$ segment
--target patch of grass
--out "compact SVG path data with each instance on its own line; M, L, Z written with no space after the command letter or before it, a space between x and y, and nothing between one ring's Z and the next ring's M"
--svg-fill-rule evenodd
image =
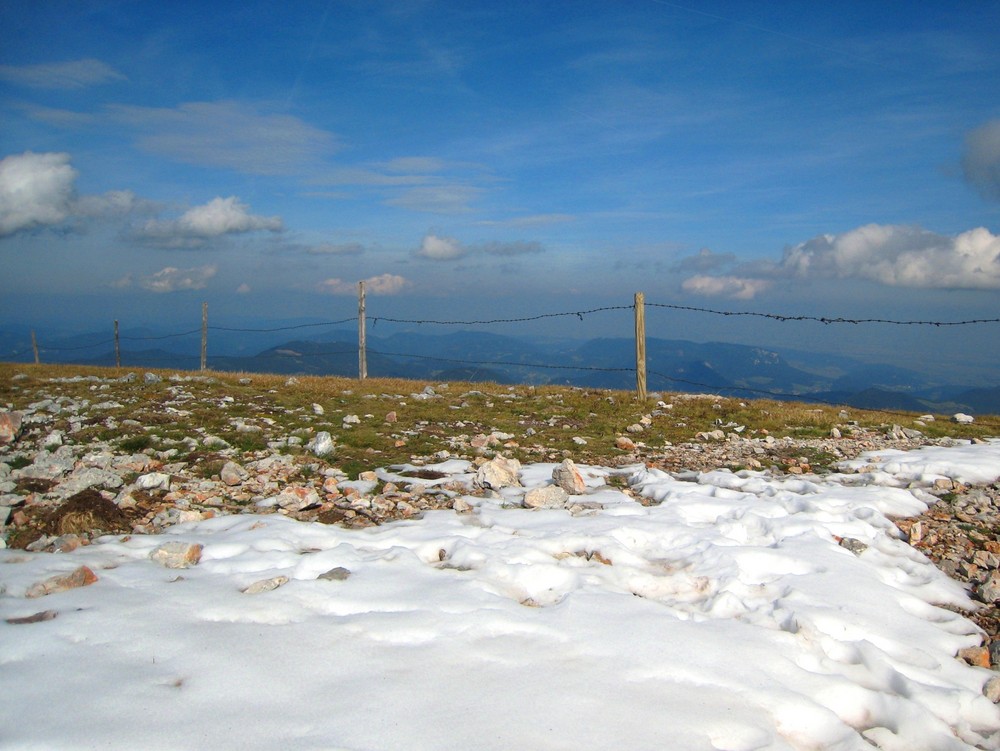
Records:
M32 460L26 456L20 455L19 455L8 458L3 458L2 461L8 465L12 471L32 465Z
M143 451L149 448L153 445L153 441L152 437L146 434L141 434L125 437L118 442L118 446L124 451L135 453Z

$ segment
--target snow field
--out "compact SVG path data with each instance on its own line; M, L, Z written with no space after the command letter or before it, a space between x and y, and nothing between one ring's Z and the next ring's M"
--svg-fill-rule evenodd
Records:
M108 537L64 555L0 550L0 618L16 618L53 608L58 617L31 625L0 622L0 747L14 749L146 748L365 749L815 749L959 749L1000 747L1000 710L981 694L990 672L956 660L957 650L980 643L976 625L939 605L973 607L962 588L902 541L887 515L919 514L926 506L919 492L898 487L908 478L1000 476L1000 442L863 458L869 484L857 486L857 475L777 480L760 473L709 472L687 482L645 467L630 468L631 489L660 503L646 507L605 484L612 469L583 467L590 491L578 500L601 507L567 510L506 508L526 489L549 483L553 465L532 465L522 472L523 489L505 489L501 500L466 497L474 513L430 512L422 518L359 531L299 522L277 515L229 516L180 525L160 536ZM92 586L25 600L29 585L82 565L93 568L100 580ZM183 570L165 569L148 558L153 549L171 539L203 544L200 564ZM276 575L290 580L276 589L251 596L241 589ZM470 464L450 461L433 468L468 480ZM317 578L336 566L352 572L343 582ZM852 537L868 546L858 555L837 542Z

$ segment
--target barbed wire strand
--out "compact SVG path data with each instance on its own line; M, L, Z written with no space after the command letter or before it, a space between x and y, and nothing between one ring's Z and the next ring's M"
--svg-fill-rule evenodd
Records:
M661 308L682 311L704 313L732 317L739 316L764 318L783 322L796 321L804 321L817 322L825 324L882 324L944 327L991 323L1000 323L1000 318L951 321L899 320L874 318L860 319L853 319L841 317L835 317L800 315L787 315L746 311L728 311L697 307L670 304L646 302L647 307Z
M373 324L381 321L393 323L442 325L488 325L504 323L519 323L528 322L551 318L575 316L583 321L583 316L606 311L627 310L632 310L635 306L606 306L586 310L549 313L526 317L506 318L487 320L444 320L422 319L408 319L379 316L370 318Z

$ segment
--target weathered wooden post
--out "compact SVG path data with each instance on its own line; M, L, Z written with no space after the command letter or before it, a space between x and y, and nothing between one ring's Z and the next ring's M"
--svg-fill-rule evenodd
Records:
M647 384L646 373L646 351L644 305L644 293L636 291L634 301L636 362L636 378L637 398L641 401L645 401Z
M367 376L366 340L365 295L365 282L360 280L359 285L358 332L359 362L359 380L365 380Z
M207 337L208 307L207 302L203 302L202 307L202 330L201 345L200 368L201 372L207 370Z
M39 354L35 331L31 329L31 339L34 358L34 362L36 365L40 363Z
M116 318L114 321L114 341L115 363L115 368L121 368L119 333L119 322Z

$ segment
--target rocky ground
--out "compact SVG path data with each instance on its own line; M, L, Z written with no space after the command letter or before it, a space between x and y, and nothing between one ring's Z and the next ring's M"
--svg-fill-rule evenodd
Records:
M174 441L170 449L97 438L92 429L136 428L140 422L121 415L122 403L101 397L110 380L91 376L94 399L70 398L60 387L69 379L51 379L25 403L8 403L0 415L0 544L35 551L69 551L103 534L152 534L179 522L194 521L221 514L278 513L303 520L358 528L402 518L414 518L431 509L465 510L461 498L470 488L429 482L442 477L431 469L419 468L449 458L465 458L482 466L535 433L529 426L521 436L495 431L445 439L450 450L412 458L403 482L366 469L352 479L336 465L335 438L323 430L285 436L245 449L203 430ZM620 466L643 463L680 475L724 467L798 476L832 471L836 463L867 451L947 443L949 438L929 438L916 429L863 427L847 420L823 439L745 435L726 425L696 434L694 440L653 448L641 442L643 422L657 419L655 410L614 437L614 450L597 457L581 438L576 461ZM960 656L983 667L1000 666L1000 485L970 487L940 481L921 490L938 498L921 517L896 520L900 531L946 573L964 584L981 608L968 614L986 633L983 646ZM166 420L183 423L190 382L178 378L172 392L178 399L164 408ZM270 418L237 422L251 432ZM345 431L360 418L349 414L342 419ZM574 453L563 449L559 459ZM161 377L148 374L150 384ZM389 413L386 425L397 419Z

